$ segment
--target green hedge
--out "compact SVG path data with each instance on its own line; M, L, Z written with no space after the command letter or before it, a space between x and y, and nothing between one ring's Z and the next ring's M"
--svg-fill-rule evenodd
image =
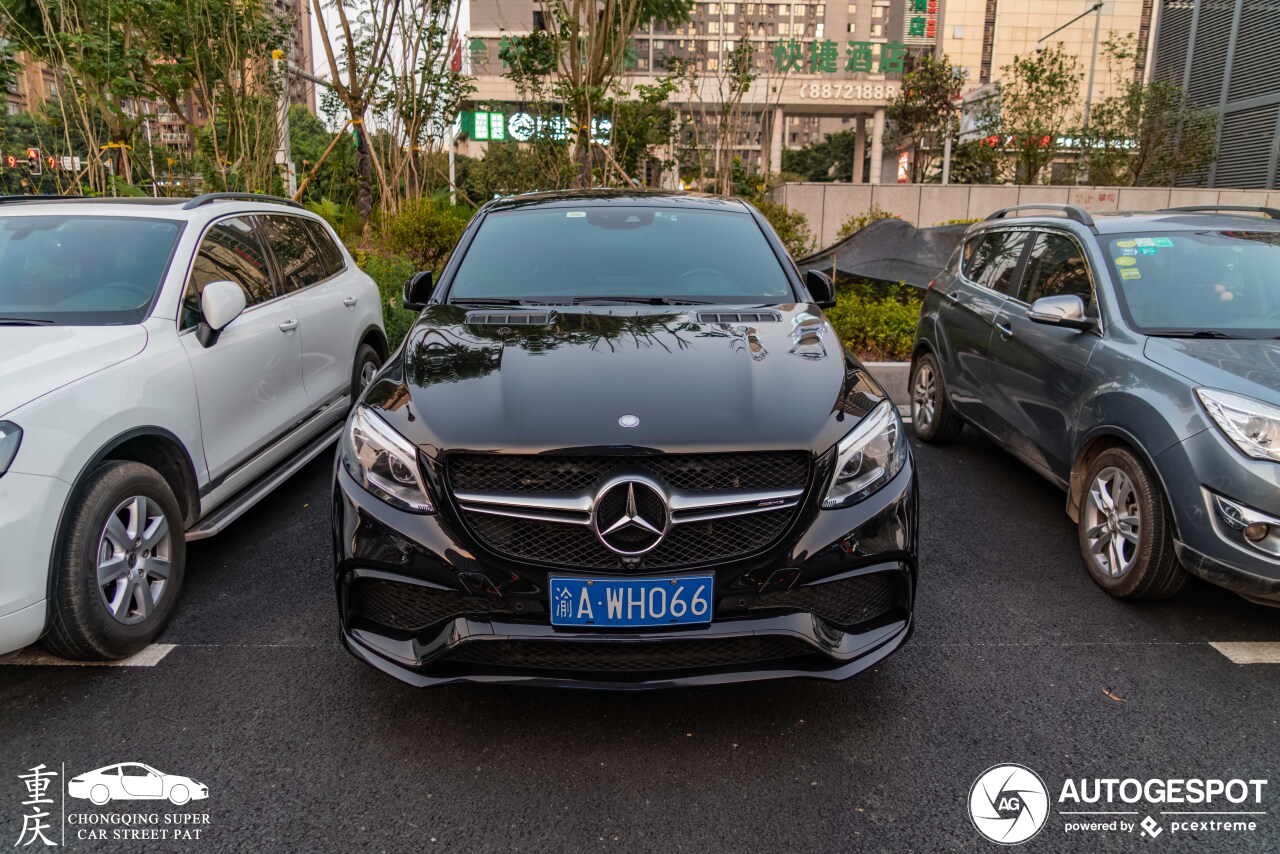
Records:
M855 281L841 284L837 291L837 306L824 312L842 338L861 358L871 361L904 361L909 359L922 301L921 291L905 284L892 285L867 281Z
M382 301L384 320L389 346L393 352L398 347L416 318L416 313L401 308L404 282L419 269L408 259L401 257L385 257L352 248L352 253L360 269L374 279L378 286Z

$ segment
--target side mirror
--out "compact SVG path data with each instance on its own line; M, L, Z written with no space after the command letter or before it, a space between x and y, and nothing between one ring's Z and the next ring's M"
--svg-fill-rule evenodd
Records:
M822 309L834 308L836 304L834 284L830 276L823 272L812 269L806 272L805 283L815 304Z
M216 342L221 331L241 314L246 309L246 299L243 289L236 283L224 279L207 284L203 289L201 295L201 321L197 329L197 336L203 346L210 347Z
M1087 316L1085 302L1076 294L1063 294L1039 298L1032 304L1027 312L1027 317L1033 322L1087 331L1095 326L1095 321Z
M432 272L428 270L415 273L405 282L402 305L404 309L415 311L422 311L426 306L433 290Z

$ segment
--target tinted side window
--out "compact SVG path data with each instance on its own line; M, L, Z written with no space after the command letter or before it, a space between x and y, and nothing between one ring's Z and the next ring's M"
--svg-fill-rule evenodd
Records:
M306 227L319 251L322 260L326 278L342 272L345 267L344 259L340 249L335 244L327 229L321 223L311 220L303 220Z
M1068 294L1079 295L1088 306L1093 298L1092 281L1087 264L1078 245L1074 241L1059 235L1039 234L1030 254L1021 292L1021 299L1030 304L1041 297Z
M1003 231L990 232L971 242L973 247L966 245L965 276L976 283L1009 295L1013 293L1013 278L1019 258L1027 239L1027 232Z
M271 283L268 264L256 231L247 217L235 217L219 221L209 228L201 242L183 298L181 317L181 328L195 327L200 319L200 298L204 287L213 281L226 280L239 284L244 291L247 307L270 300L276 296Z
M263 216L258 218L263 225L267 240L279 265L286 292L302 289L328 277L324 263L306 228L304 219L290 216Z

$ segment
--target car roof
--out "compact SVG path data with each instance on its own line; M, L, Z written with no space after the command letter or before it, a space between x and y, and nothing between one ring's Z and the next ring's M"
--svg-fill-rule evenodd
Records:
M614 189L580 189L536 192L495 199L484 207L489 211L497 211L537 207L560 208L564 207L629 205L648 207L681 208L688 209L748 211L750 207L741 200L699 193L692 193L670 190Z
M301 213L305 212L301 205L290 199L253 193L208 193L190 197L99 197L44 195L18 196L0 196L0 216L27 213L47 214L53 212L66 213L70 207L100 215L162 217L187 220L234 211L250 212L277 209L283 211Z
M974 225L975 230L992 226L1063 225L1072 222L1088 228L1091 224L1093 232L1100 235L1152 231L1202 231L1206 229L1280 232L1280 220L1267 215L1268 209L1259 208L1248 211L1231 211L1223 209L1196 211L1171 209L1146 211L1087 212L1090 222L1081 223L1074 216L1053 214L1043 215L1013 216L986 219Z

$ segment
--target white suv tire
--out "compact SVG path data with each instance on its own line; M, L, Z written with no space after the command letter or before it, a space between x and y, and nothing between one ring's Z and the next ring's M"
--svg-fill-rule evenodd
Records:
M184 579L185 545L182 513L169 485L155 469L137 462L109 461L95 469L67 505L60 547L53 560L49 630L40 643L49 651L64 658L83 660L107 660L123 658L140 651L161 632L173 614Z

